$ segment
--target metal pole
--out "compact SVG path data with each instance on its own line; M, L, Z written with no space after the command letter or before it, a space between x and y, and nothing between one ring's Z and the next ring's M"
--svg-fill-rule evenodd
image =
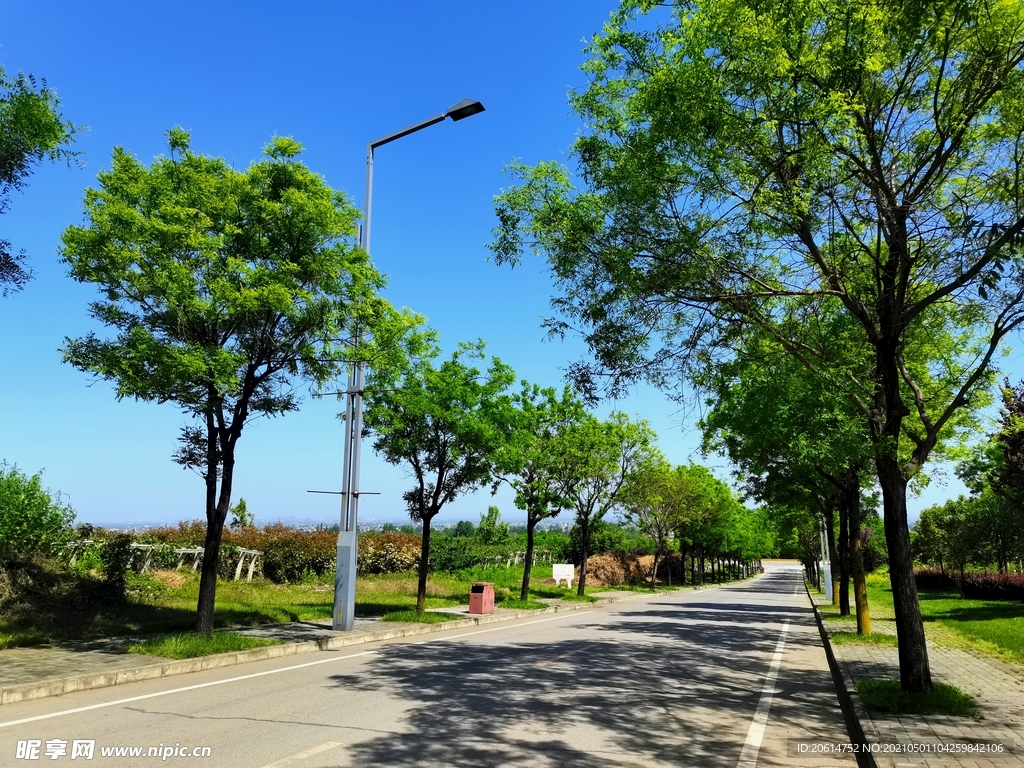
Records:
M346 392L346 416L340 522L337 548L336 575L332 624L334 631L351 631L354 626L355 586L357 570L359 479L365 376L365 363L357 359L350 367ZM449 118L457 120L484 110L483 106L475 102L476 109L466 110L467 105L473 106L468 100L463 100L443 113L368 143L366 162L366 188L364 221L358 245L366 252L370 251L374 149ZM362 345L362 328L355 327L353 337L356 350Z

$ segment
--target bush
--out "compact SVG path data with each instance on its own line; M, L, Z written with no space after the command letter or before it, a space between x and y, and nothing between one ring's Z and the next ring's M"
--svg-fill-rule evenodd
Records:
M129 569L132 556L131 544L132 538L131 534L122 533L113 535L104 542L100 551L100 557L103 567L105 582L112 596L119 598L124 598L126 587L126 575Z
M918 590L925 590L944 591L959 590L959 586L950 574L945 573L938 569L919 569L914 571L916 585Z
M965 575L963 589L964 597L974 599L999 600L1024 600L1024 574L996 573L970 573Z
M418 567L421 553L421 539L417 536L394 531L379 533L364 533L359 536L357 562L358 573L369 574L378 574L402 572L412 570Z
M74 535L70 527L76 515L70 505L62 503L59 493L52 495L42 487L40 474L29 477L4 461L0 463L0 561L27 557L37 554L50 556Z
M963 581L963 596L970 599L987 600L1013 600L1024 601L1024 574L998 573L965 573ZM919 590L951 591L960 591L959 574L952 571L944 573L936 569L915 569L915 580Z
M255 535L257 529L242 529L253 532L250 537L261 545L250 547L263 550L263 571L266 576L276 582L300 582L307 572L321 576L334 570L337 550L337 534L326 531L303 532L288 528L280 523L264 527L261 538Z
M431 571L451 573L476 566L481 562L484 556L480 553L484 548L467 537L457 536L441 536L431 539L429 558L429 566Z

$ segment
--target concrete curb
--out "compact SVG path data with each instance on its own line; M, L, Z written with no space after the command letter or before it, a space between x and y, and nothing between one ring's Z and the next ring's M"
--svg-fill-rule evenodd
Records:
M874 753L864 749L864 745L880 742L877 732L873 733L874 739L869 741L863 727L864 722L870 723L869 727L874 731L874 724L854 690L853 680L847 676L836 658L832 649L828 633L824 627L823 620L805 582L805 590L811 603L816 622L832 675L840 706L843 713L851 743L857 745L862 745L859 751L855 753L859 768L879 768Z
M470 616L434 624L412 624L354 634L334 635L313 640L256 648L250 650L142 665L137 667L108 672L52 679L0 688L0 706L25 701L80 691L90 690L282 657L319 651L330 651L352 646L381 641L435 633L461 628L516 620L540 615L582 610L586 608L665 594L656 592L649 594L628 593L620 597L602 597L593 603L563 604L535 610L518 610L511 614Z

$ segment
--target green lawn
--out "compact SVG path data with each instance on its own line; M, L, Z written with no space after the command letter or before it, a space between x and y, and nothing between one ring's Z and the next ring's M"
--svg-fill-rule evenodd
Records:
M962 599L956 592L919 591L919 599L928 639L936 645L974 650L1014 662L1024 662L1024 603L1017 601L1001 601ZM894 616L892 595L886 574L874 573L868 577L868 599L873 622L893 621ZM855 617L838 617L836 608L826 607L822 612L824 619L855 621ZM855 600L851 593L851 610Z
M108 636L189 632L194 627L199 581L197 573L182 571L129 576L129 600L113 600L105 593L102 581L87 574L72 574L42 565L32 578L41 587L31 600L0 615L0 649L55 640ZM217 628L330 618L333 602L333 573L325 578L297 584L277 584L267 581L218 581L215 622ZM470 569L456 574L432 574L428 583L426 607L437 608L468 604L472 581L494 582L497 605L509 600L509 607L526 607L518 602L523 566ZM358 577L356 589L356 616L369 617L416 609L417 574L413 573ZM552 575L550 564L538 564L532 570L529 607L534 607L542 597L575 599L575 590L539 583Z

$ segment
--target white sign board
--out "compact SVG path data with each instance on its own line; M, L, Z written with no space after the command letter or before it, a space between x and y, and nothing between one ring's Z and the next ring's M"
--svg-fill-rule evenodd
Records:
M574 577L574 566L571 564L553 564L553 576L557 586L564 580L568 588L571 588Z

